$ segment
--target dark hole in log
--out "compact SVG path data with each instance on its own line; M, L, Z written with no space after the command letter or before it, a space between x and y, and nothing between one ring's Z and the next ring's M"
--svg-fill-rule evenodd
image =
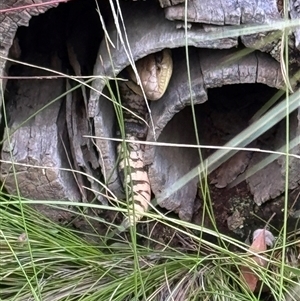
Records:
M247 84L243 85L230 85L208 90L208 100L204 103L195 106L195 112L200 143L204 145L221 146L247 127L248 121L252 116L272 95L276 90L260 84ZM165 147L156 147L154 162L150 169L152 184L155 192L159 192L160 187L167 187L176 182L183 175L188 172L200 162L197 149L187 148ZM158 141L161 142L185 144L196 144L194 124L191 107L188 106L173 117L166 126L159 137ZM195 188L195 184L190 183L175 197L177 201L171 198L169 201L163 201L162 205L170 210L176 210L176 206L185 208L182 214L188 216L192 215L193 209L193 202L187 203L188 195L191 201L196 193ZM203 160L216 150L202 149Z
M56 8L49 9L46 13L42 14L31 19L28 27L20 27L17 32L16 37L18 38L21 50L21 60L34 62L33 54L41 56L48 57L54 54L61 60L65 68L70 67L67 48L68 43L73 47L84 75L90 75L92 72L100 42L102 38L102 29L98 13L97 14L95 1L91 0L77 0L66 3L62 3ZM101 10L105 10L104 6L101 0L99 4Z
M192 91L197 102L196 111L200 141L207 145L223 145L248 126L250 119L259 108L275 94L277 90L266 85L251 82L265 82L271 85L276 83L277 63L265 54L253 53L229 66L221 64L220 60L235 54L235 50L209 50L197 49L190 47L190 52L192 80ZM193 149L170 147L154 147L155 151L148 150L149 174L152 190L158 201L159 205L167 209L178 213L180 218L187 220L191 219L195 208L194 203L197 192L197 177L187 185L166 199L161 199L160 195L200 162L197 150ZM189 100L189 91L186 72L185 49L172 49L174 60L175 70L165 98L151 104L151 108L158 137L158 141L165 142L195 144L194 133L191 111L189 107L182 109ZM240 152L208 177L210 182L217 178L215 184L219 188L210 185L218 200L224 196L224 189L236 176L245 171L253 154L249 152ZM275 150L274 141L278 126L275 126L256 141L261 148ZM109 120L115 120L111 102L102 98L101 107L105 117L112 116ZM241 186L247 198L247 203L252 210L256 206L247 186L244 182ZM219 220L226 227L228 218L233 213L222 210L223 202L218 208L220 213ZM279 196L277 186L278 179L274 179L273 191L267 195L267 200ZM204 85L219 86L223 84L222 88L207 89L207 101L201 84L202 76L204 77ZM107 143L109 147L107 152L109 158L115 158L115 147ZM98 135L110 137L115 135L115 129L109 125L109 132ZM213 150L203 150L204 158L211 154ZM265 221L271 216L258 209L263 215ZM238 225L229 220L231 230ZM235 189L229 189L229 195L234 194ZM247 82L250 84L232 84L237 82ZM108 166L108 171L112 172L114 167ZM152 142L153 134L148 137ZM230 207L230 196L227 203ZM262 191L269 185L265 184ZM278 216L283 216L279 211ZM250 215L249 211L244 214ZM237 70L241 71L241 76ZM279 203L283 202L282 198Z
M207 188L210 192L214 212L219 229L225 233L230 230L241 236L249 235L243 231L255 230L255 228L264 226L263 222L269 219L276 212L276 218L270 223L277 228L282 226L284 216L281 209L284 202L283 198L278 198L271 202L259 207L253 202L253 198L245 181L232 189L224 188L239 175L244 172L251 162L253 152L239 152L222 165L218 169L208 176ZM239 85L229 85L208 90L208 99L205 103L194 106L200 143L204 145L221 146L238 134L249 125L249 121L258 110L278 91L263 84L241 84ZM155 159L149 170L152 188L159 196L161 187L169 187L194 167L200 163L198 151L194 149L175 147L165 147L157 146L155 150ZM211 221L202 221L204 201L200 187L196 193L195 184L192 180L174 196L162 201L160 205L176 212L184 219L189 219L194 212L193 220L195 223L209 225ZM160 142L184 144L196 144L194 125L191 107L186 107L171 119L161 133L158 140ZM281 125L276 125L258 138L249 147L256 147L268 150L274 150L274 141L278 135ZM216 150L203 148L201 152L204 160ZM295 226L295 219L288 224L291 231ZM289 201L289 206L292 206L295 196L295 192ZM195 204L193 196L198 193ZM274 176L269 173L270 178ZM198 182L197 177L194 181Z
M22 196L37 199L63 199L73 201L95 197L88 191L84 191L82 186L89 186L87 179L79 174L73 174L69 171L58 170L62 168L84 171L98 168L95 148L81 136L91 134L88 127L84 102L80 88L64 97L59 98L66 90L78 85L78 82L67 80L62 74L55 78L57 74L40 69L19 64L12 64L9 70L9 76L26 77L22 79L8 80L5 98L6 102L6 111L11 132L17 129L11 138L11 144L5 141L2 150L2 159L10 161L10 150L16 163L26 164L16 167L19 188ZM15 42L20 52L12 51L12 57L26 63L51 69L63 74L88 76L92 75L97 53L103 34L99 16L96 10L95 0L75 0L59 6L31 19L28 27L20 27L16 33ZM9 192L13 194L16 192L15 183L10 164L1 164L1 178ZM66 211L53 209L39 206L39 211L56 221L69 220L72 215ZM71 48L80 69L76 71L69 52ZM26 119L45 106L43 110L26 122ZM46 106L58 96L59 99L46 108ZM44 76L53 76L53 79L40 79ZM45 167L45 169L30 167L30 165ZM99 170L94 172L100 180ZM27 77L41 77L39 80ZM98 4L103 9L103 2Z

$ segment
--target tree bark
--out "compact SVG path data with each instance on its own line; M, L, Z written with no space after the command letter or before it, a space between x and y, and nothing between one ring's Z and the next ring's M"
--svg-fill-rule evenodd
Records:
M240 129L246 125L238 123L240 111L234 109L250 106L249 112L253 109L251 100L257 92L248 90L249 98L242 94L232 97L237 102L239 98L247 99L248 103L235 103L222 115L215 115L210 107L210 91L221 86L236 85L263 84L274 89L283 89L284 83L280 65L281 45L281 33L272 29L282 18L281 9L274 0L261 1L243 0L189 0L185 15L185 5L182 0L161 1L120 1L126 32L117 30L114 17L108 4L100 7L109 41L102 36L102 26L93 6L79 1L68 3L66 28L62 29L58 44L60 49L54 56L44 49L37 53L45 55L51 60L58 57L62 64L62 71L78 76L94 74L98 76L92 83L92 90L81 89L70 93L66 98L67 112L63 122L57 121L61 118L59 107L53 124L57 133L66 130L70 138L69 153L74 168L87 174L89 182L79 174L74 184L70 177L62 177L57 173L54 180L55 193L49 190L46 197L89 200L89 192L80 188L89 185L96 191L100 190L99 178L107 185L104 195L112 192L118 197L124 196L116 167L116 143L110 140L90 139L83 137L91 133L97 137L111 138L115 136L116 118L107 85L107 78L114 78L130 63L128 52L134 61L165 48L172 48L174 64L174 73L166 93L160 101L151 104L151 114L153 125L149 129L147 141L195 144L192 114L190 110L191 100L205 111L206 115L200 112L198 129L202 138L202 143L222 145L221 141L227 134L236 135L225 129L226 119L231 111L233 119ZM181 219L191 220L195 209L195 200L198 189L198 178L193 180L165 197L166 193L172 185L200 163L197 150L174 147L147 146L145 150L152 190L160 206L177 213ZM31 17L45 12L58 4L44 4L48 1L39 1L45 6L38 6L24 10L12 10L1 15L0 75L4 75L8 66L6 60L19 26L27 26ZM283 180L284 164L281 157L271 165L247 180L255 202L259 205L282 194L284 190ZM217 186L224 187L246 168L255 164L260 156L238 155L217 171L214 180ZM290 66L299 66L299 34L296 28L289 42ZM57 159L50 163L64 168L61 162L66 162L58 137L50 142L56 146L50 156ZM290 189L297 189L300 183L297 161L292 159ZM292 116L291 136L299 134L299 119L296 114ZM12 108L10 125L13 129L16 123L20 124L19 115ZM274 133L276 147L282 143L282 125ZM299 16L299 7L291 0L291 20ZM36 194L30 192L29 181L25 181L24 196L39 198ZM2 9L18 7L23 1L8 1ZM2 159L8 159L7 153L12 147L5 143L2 152ZM214 104L216 111L221 110L221 101L226 100L226 95L219 95L220 103ZM240 35L240 28L246 24L250 28L247 35ZM2 180L10 168L6 165L1 165ZM16 44L9 53L13 57L19 57ZM189 46L189 73L187 67L185 46ZM14 192L14 181L7 181L8 191ZM62 94L66 88L60 83L54 88ZM37 149L34 156L42 158L44 154L42 149ZM224 28L232 30L232 35L224 36ZM42 143L42 139L48 139L45 135L36 139L35 143ZM256 26L260 26L264 32L254 33ZM31 123L31 132L41 124ZM240 57L241 49L252 50ZM300 154L298 144L293 150L294 154ZM275 175L270 184L269 169ZM102 196L96 192L99 201L106 202ZM29 97L38 101L34 91ZM40 85L36 85L32 90L39 91ZM26 154L18 161L30 158ZM25 138L13 136L20 142ZM23 101L15 98L10 103ZM125 46L119 44L123 37ZM69 89L75 85L66 83ZM38 103L31 102L35 109ZM223 122L217 126L218 118ZM207 157L210 151L203 152ZM25 1L29 5L33 1ZM37 191L35 186L31 191Z

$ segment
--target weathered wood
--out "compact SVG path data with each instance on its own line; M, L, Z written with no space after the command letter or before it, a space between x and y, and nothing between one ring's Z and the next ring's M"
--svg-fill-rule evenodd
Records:
M93 133L92 125L87 115L87 100L89 91L87 83L66 96L67 123L71 149L74 162L75 169L85 174L76 174L80 184L83 200L87 201L89 192L82 188L90 186L97 198L102 203L107 203L103 196L96 192L101 192L101 186L99 182L101 178L101 174L93 140L85 137ZM92 2L84 3L84 7L78 2L68 14L68 20L66 27L67 37L66 46L68 54L68 59L75 75L81 80L80 77L85 76L92 76L95 59L99 46L100 42L103 37L103 32L98 14ZM77 81L68 79L68 89L77 85Z
M182 3L186 0L159 0L161 7L166 7L179 4L180 3Z
M125 40L125 47L120 45L120 39L124 39L125 35L122 31L122 37L118 36L114 21L112 17L107 26L107 31L112 42L117 47L111 47L106 41L102 41L98 55L98 59L95 66L94 74L111 77L116 75L133 61L166 48L175 48L185 46L186 42L185 31L176 29L176 24L165 19L162 10L155 4L150 1L141 3L122 3L121 7L126 28L126 34L128 38L128 45ZM187 32L187 40L189 45L201 48L214 48L218 49L231 48L237 46L237 38L232 38L216 39L212 41L207 38L207 30L199 28L192 29ZM99 98L97 91L102 91L106 83L105 80L98 79L93 82L93 87L96 91L92 90L89 103L90 109L89 113L90 117L96 116L99 110L97 101ZM144 15L137 13L142 10L148 11L147 18ZM111 64L111 59L113 62L113 67ZM127 56L130 52L130 57Z
M116 47L109 47L104 40L101 44L98 55L98 59L95 65L94 74L110 77L115 76L133 61L143 57L148 54L157 52L165 48L175 48L184 46L186 44L185 31L176 29L176 24L165 19L163 12L157 4L151 1L146 2L126 3L120 2L126 29L126 33L131 50L120 45L120 39L124 39L124 33L119 37L113 20L111 19L107 26L108 33L111 40ZM93 89L90 96L89 103L89 116L93 118L95 129L95 135L108 138L114 136L114 116L113 107L111 101L101 95L98 91L102 91L107 81L103 79L96 79L93 83ZM99 163L107 180L108 187L118 195L122 189L115 169L116 159L114 142L97 139L96 143L101 152L101 156ZM237 38L232 38L218 39L212 41L206 38L206 29L192 29L188 33L188 41L189 45L201 48L229 48L237 46ZM142 9L147 11L147 17L139 13ZM131 59L129 60L127 53L131 53ZM113 60L113 66L110 64Z
M7 57L9 49L13 42L17 28L20 26L27 26L32 16L38 15L44 12L53 7L57 7L58 3L51 2L50 4L48 0L39 0L35 1L29 0L9 0L1 2L0 10L8 10L10 11L1 12L0 17L0 25L1 23L0 32L0 55L2 56L0 62L0 70L3 70L5 62L5 57ZM26 7L26 9L22 8L25 6L29 6L30 5L34 5L31 7Z
M21 28L15 41L19 38L22 52L19 59L26 62L51 68L56 68L50 63L45 63L53 60L57 55L65 61L62 62L65 69L55 69L64 73L73 73L69 67L73 66L76 76L91 75L95 58L102 32L99 17L92 2L81 4L75 2L72 6L68 4L50 12L45 15L33 20L29 29ZM41 115L49 118L47 126L65 134L66 150L62 148L61 141L56 141L60 136L53 135L46 141L54 147L48 151L53 157L52 169L56 172L52 183L44 183L45 189L39 197L30 182L25 179L21 191L22 195L30 198L49 199L61 199L73 201L92 199L94 195L84 187L90 187L96 192L100 190L101 175L94 147L93 141L82 136L91 134L92 130L86 115L86 107L80 93L76 90L68 94L66 104L67 113L66 118L66 124L62 114L57 121L46 108ZM32 91L23 102L24 104L32 102L32 110L27 114L33 114L39 107L35 102L42 98L40 103L49 101L48 94L40 95L39 85L42 81L31 85ZM37 146L34 153L35 158L45 158L45 149L37 147L44 144L44 139L38 135L31 137L29 142ZM48 74L33 72L28 68L13 67L15 71L12 75L22 76L38 75L43 76ZM65 84L56 88L53 81L43 81L42 88L51 83L44 93L48 93L48 89L56 90L57 96L66 90ZM48 206L39 206L40 210L55 221L55 209L50 210ZM14 137L16 145L27 145L27 136L18 135ZM60 176L59 168L66 167L74 169L69 176ZM32 122L29 129L33 132L38 132L39 123ZM21 159L25 162L32 160L29 153L24 152ZM74 53L68 62L66 43ZM15 191L15 183L7 180L9 191ZM22 96L26 88L22 87L19 92L18 101L22 103ZM20 127L19 132L28 132L28 125ZM56 213L58 218L62 215L68 220L66 214L60 210ZM97 197L103 204L104 198L98 193ZM10 108L13 120L15 115L14 109ZM71 82L72 87L79 82L75 80ZM77 65L73 64L75 58ZM68 159L66 155L64 152L68 152ZM19 122L18 117L15 122ZM82 173L87 173L83 177ZM50 212L46 212L47 207ZM34 93L38 94L37 98ZM70 138L70 146L68 143Z
M192 96L195 104L200 104L207 101L207 88L219 87L224 85L246 83L266 83L272 87L281 88L284 81L281 76L279 63L265 54L255 52L239 59L238 50L209 50L201 49L190 53L190 60L194 63L190 65ZM170 210L178 212L180 217L187 220L191 217L197 186L197 181L192 181L165 199L161 199L160 195L174 183L186 174L193 167L200 163L199 157L196 150L179 149L175 147L155 147L146 147L145 158L149 167L149 172L152 189L160 205ZM160 101L151 103L152 120L155 126L153 130L150 126L147 141L154 141L155 134L159 142L165 142L195 144L193 126L188 124L192 120L175 115L190 104L191 97L187 78L185 57L181 54L175 57L174 67L176 71L171 80L167 91ZM231 174L233 170L227 167L226 172L223 168L223 176L231 181L235 179ZM245 169L244 162L241 162L240 169ZM206 144L215 145L211 141L207 140ZM176 117L177 123L171 120ZM232 58L231 64L226 62Z
M280 17L277 6L277 1L271 0L260 1L250 0L219 0L215 1L207 0L188 0L187 11L185 13L185 4L180 4L176 6L172 6L165 8L165 14L167 19L172 20L180 20L184 21L186 16L188 22L222 25L256 24L261 24L280 19Z
M192 118L188 109L179 114L190 102L191 96L195 104L199 104L204 103L208 99L201 73L199 59L196 49L191 49L189 56L190 60L193 64L190 70L192 96L190 94L190 87L188 83L188 76L184 54L186 52L182 49L177 51L173 51L174 63L174 72L167 90L165 94L159 101L151 103L151 115L153 120L154 128L150 127L148 131L147 141L155 141L169 143L177 143L196 144ZM199 158L198 151L194 149L175 147L146 146L145 151L145 161L149 166L149 177L152 189L160 206L178 213L180 218L184 220L190 220L192 216L194 203L197 191L197 178L175 192L167 198L161 198L165 191L173 184L199 163Z
M98 199L103 203L107 203L102 196L95 192L102 190L99 182L101 175L99 171L99 166L95 151L91 140L84 136L90 135L88 120L86 117L86 112L80 88L76 90L66 96L66 120L70 145L70 149L74 165L73 169L80 172L73 174L77 177L78 184L83 201L88 201L88 191L83 187L87 187L89 182Z
M181 4L164 8L166 18L173 21L178 20L184 22L186 18L192 27L197 25L197 23L218 25L219 26L249 24L247 25L262 24L269 24L282 19L277 5L277 1L271 0L264 1L246 0L220 0L216 1L206 0L188 0L187 12L185 12L185 4ZM273 57L280 61L280 47L277 46L281 39L281 34L271 30L271 27L267 33L258 33L240 36L242 44L248 48L252 48L271 53ZM221 30L218 27L212 26L218 30ZM298 57L296 56L291 53L292 57ZM296 30L294 34L298 34ZM236 27L238 30L240 27Z
M251 83L262 82L277 88L282 87L283 80L281 76L279 63L265 54L253 53L239 59L236 50L204 50L190 51L190 61L194 63L190 67L192 81L191 86L195 104L202 103L207 100L206 88L211 88L229 84ZM145 158L146 162L149 166L149 173L152 189L161 207L178 212L180 217L187 220L191 218L197 188L196 181L190 183L164 200L160 198L160 194L172 183L184 176L189 170L199 162L195 150L161 147L146 147ZM177 122L171 120L174 116L190 103L190 98L184 51L174 51L174 73L166 93L160 101L151 104L151 114L155 127L149 129L147 140L154 141L156 136L158 141L178 143L184 143L183 139L187 139L187 143L195 143L194 139L188 133L187 128L192 129L192 127L181 127L180 125L189 122L183 117L177 117ZM115 167L115 160L107 161L105 166L110 176ZM112 143L109 151L105 153L105 158L116 158L115 151ZM108 138L113 134L113 127L109 126ZM109 111L99 110L107 118ZM102 103L108 106L109 102L102 99ZM228 59L232 60L231 64L226 63ZM228 177L229 168L224 177ZM117 173L115 173L114 179L118 179Z
M217 1L189 0L188 5L188 21L193 23L191 28L186 31L170 20L184 20L185 13L183 0L160 0L160 6L168 8L160 9L158 1L120 2L126 30L118 34L111 13L103 12L107 18L106 29L112 44L102 40L94 70L95 75L105 77L94 80L89 100L89 111L87 117L80 93L74 92L67 101L67 118L68 132L72 142L70 146L76 169L86 172L93 188L99 191L97 181L93 182L92 177L100 179L99 164L102 169L104 180L113 193L119 197L123 196L122 187L116 171L117 157L114 142L96 139L97 157L91 141L82 136L88 134L110 138L115 136L115 114L112 102L108 97L108 89L104 89L109 77L113 78L131 62L165 48L172 48L174 59L174 73L168 90L163 98L158 102L151 104L151 111L154 127L150 124L147 140L180 143L195 143L189 108L191 96L197 105L208 101L207 89L233 84L262 83L278 89L283 87L280 65L269 55L257 51L248 55L240 57L238 50L227 50L239 46L253 48L269 53L278 60L280 59L280 37L273 32L230 38L222 38L225 26L245 24L265 24L281 19L275 0L262 1L246 0L221 0ZM197 187L197 178L173 193L169 198L163 199L159 196L199 162L198 152L192 149L146 146L145 151L146 162L149 166L149 172L152 189L161 206L178 213L181 219L191 220ZM67 30L69 37L69 42L75 51L81 69L86 68L85 76L89 74L90 67L89 42L93 34L84 37L85 30L79 24L75 23L81 11L68 19L69 24ZM18 25L28 23L30 16L38 12L29 10L29 14L25 11L20 14L8 13L0 21L4 31L0 35L3 44L0 50L6 57ZM252 189L258 204L269 198L278 195L275 184L273 191L265 191L269 183L265 173L260 179L262 194ZM223 186L245 167L242 163L236 171L232 169L232 162L227 162L216 184ZM191 81L191 95L186 66L185 49L175 50L187 44L202 50L189 49ZM278 174L279 191L282 192L282 177L284 165L279 159L274 166L274 175ZM293 161L291 171L294 181L290 183L291 189L299 184L297 162ZM57 137L51 143L57 147L53 152L53 158L64 158ZM54 188L64 197L72 199L73 192L60 190L62 184L56 175L58 183ZM57 132L63 121L57 122L52 118L52 126ZM88 25L89 11L81 20L83 25ZM0 57L0 69L2 73L5 62L5 57ZM12 117L14 122L20 123L19 117L13 112ZM292 1L294 11L297 11L297 3ZM80 178L80 186L84 185L86 179ZM299 131L299 126L292 128L293 133ZM27 144L23 137L16 141ZM59 87L56 92L62 93L63 88ZM11 148L6 145L3 149L4 152ZM52 161L59 167L62 162ZM12 179L9 185L9 189L13 189ZM32 125L31 132L36 131L36 127ZM76 39L79 35L88 39ZM85 200L88 193L82 191ZM245 163L244 159L239 158L239 162ZM22 127L17 134L26 129ZM51 198L50 191L45 190ZM37 90L41 87L32 86ZM57 200L57 195L51 195ZM147 11L146 15L140 11ZM278 131L277 138L281 137ZM296 18L297 13L291 17ZM33 103L35 107L39 104ZM30 174L31 170L25 172Z
M246 180L249 185L250 190L254 197L255 204L260 205L269 200L280 196L285 190L286 177L285 179L286 170L285 157L281 156L251 177ZM288 183L288 189L294 189L300 186L300 163L298 158L293 157L289 157L289 165L288 170L289 174ZM268 149L278 150L286 144L286 125L285 121L282 121L273 141L274 145L268 144ZM290 115L289 132L290 138L291 140L299 136L300 132L299 109L298 112L294 112ZM249 168L254 166L267 157L267 154L255 153L249 164ZM290 150L290 154L300 155L300 144L298 143L295 147Z
M195 103L205 101L207 97L205 89L229 84L248 83L263 83L279 89L283 86L280 65L269 56L258 52L239 58L237 51L200 50L198 54L199 58L195 58L193 53L190 54L192 79L192 90L195 95ZM191 156L181 151L169 147L167 152L164 148L146 147L145 159L149 167L151 186L160 206L178 212L180 217L187 220L191 218L194 197L196 192L196 184L193 182L174 193L171 197L165 200L160 199L160 193L186 173L190 167L195 165L195 153ZM162 18L161 11L153 4L137 3L129 9L126 5L122 7L124 21L133 59L136 60L150 53L158 51L166 47L176 47L186 45L183 40L184 30L176 30L173 25ZM175 55L175 71L167 92L161 100L151 105L151 114L154 125L154 129L150 127L147 140L154 141L155 136L159 141L170 142L178 142L186 133L179 129L174 132L168 125L169 121L175 126L171 121L175 114L181 111L189 102L189 89L187 85L186 66L185 57L182 61ZM111 138L114 134L113 123L109 124L108 120L113 120L113 110L110 101L101 96L97 103L98 94L92 91L89 104L91 109L90 116L94 118L96 136ZM99 56L102 60L97 62L94 73L109 76L116 74L130 63L123 47L111 49L108 56L107 46L104 42L100 47ZM115 167L116 160L115 143L100 140L96 142L102 152L101 160L103 160L102 167L110 180L107 185L118 195L122 195L122 190ZM254 21L260 23L279 18L279 14L272 5L263 15L262 10L265 4L252 11L249 7L241 12L240 19L245 23ZM218 29L207 25L203 27L204 32L195 26L186 32L189 36L188 43L201 48L222 48L215 43L206 40L204 33L208 34ZM117 34L114 25L106 27L114 44L118 42ZM151 17L139 19L137 11L142 9L146 7ZM103 89L105 81L99 80L94 82L93 87L99 91ZM235 41L223 40L219 42L227 48L233 47ZM196 42L196 36L204 38L204 44L200 45ZM114 72L110 64L109 55L111 55L114 63ZM244 41L255 41L254 37L246 36ZM198 60L201 67L195 70ZM172 40L172 44L168 43L168 35ZM174 157L176 162L181 166L174 166ZM234 171L233 180L239 171ZM229 170L222 175L228 177ZM246 165L242 164L240 169L245 169ZM206 23L214 23L211 18ZM234 19L232 15L229 19ZM147 35L147 40L143 39ZM230 60L230 65L226 62Z
M7 113L9 120L9 128L5 130L9 137L5 135L6 140L4 141L1 156L6 163L1 164L1 179L9 193L16 194L16 184L22 196L41 200L58 199L74 201L78 201L80 197L77 185L74 180L72 172L59 169L71 168L70 164L69 143L67 135L65 119L65 111L62 97L65 87L64 79L51 80L39 79L23 79L10 82L8 89L9 93L7 96ZM49 75L47 72L23 66L15 68L20 69L16 72L21 75L32 76L37 76ZM17 180L15 184L14 171L10 163L12 160L15 164L14 167ZM49 103L58 98L53 104ZM33 118L29 118L34 114Z

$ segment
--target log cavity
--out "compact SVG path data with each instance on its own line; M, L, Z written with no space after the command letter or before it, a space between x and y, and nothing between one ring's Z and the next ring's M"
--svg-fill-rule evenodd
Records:
M51 81L44 79L11 80L7 86L6 103L11 139L4 142L2 150L2 159L10 161L12 154L15 162L24 164L15 168L22 196L41 199L89 200L88 192L82 188L90 184L99 200L99 179L107 185L110 191L119 197L122 186L117 177L115 143L107 140L84 138L86 134L110 138L115 135L115 117L112 102L104 98L101 93L107 82L103 77L112 78L129 64L125 47L109 47L103 36L102 27L95 9L95 1L80 0L69 2L32 19L28 28L19 28L15 44L19 44L21 52L16 51L15 56L22 61L73 75L100 75L92 82L93 89L89 92L79 88L60 98L65 91L75 87L77 82L60 78ZM165 18L164 13L156 2L132 2L120 1L133 61L165 48L172 48L174 63L174 71L168 90L161 100L150 105L155 129L149 128L147 140L154 141L157 136L158 141L195 144L192 119L189 106L191 97L196 105L198 128L201 143L216 145L222 145L247 125L251 114L257 109L253 103L266 101L273 92L260 84L279 89L284 87L280 64L268 54L256 51L241 56L243 48L237 37L214 40L203 39L211 27L194 25L186 32ZM178 213L181 219L191 220L197 188L197 178L165 198L161 197L173 184L199 162L198 152L193 149L158 147L146 147L145 156L148 165L152 189L161 206ZM282 171L285 165L279 159L268 172L276 174L276 184L270 185L266 172L248 182L256 203L260 204L279 195L283 190ZM238 158L239 164L229 162L226 168L217 170L210 180L218 187L225 187L230 179L247 166L246 162L257 162L259 156L247 154ZM98 1L102 15L108 17L107 30L113 45L119 45L119 35L107 1ZM50 76L52 72L15 64L10 70L10 75L33 76ZM10 193L15 193L15 183L10 163L1 165L1 178ZM276 133L270 131L259 143L267 148L273 143L275 150L283 136L283 128L280 124ZM191 82L189 86L185 50L185 33L188 37L189 47L190 76ZM297 164L293 164L294 176L289 188L295 187L300 182ZM76 175L76 181L71 173L59 168L71 168L85 172L88 178ZM291 132L299 134L299 123L293 114ZM140 13L142 8L148 12L147 17ZM210 150L204 150L204 158L210 154ZM59 98L46 108L42 108L56 98ZM40 108L44 109L27 121Z
M65 94L65 92L79 84L75 80L67 79L67 75L91 76L102 36L102 28L94 0L80 0L63 4L31 19L28 27L20 27L16 34L13 47L10 52L11 57L24 63L37 66L27 66L23 64L10 64L9 75L22 78L8 80L5 98L6 104L6 114L8 118L8 128L1 152L1 158L9 162L13 159L16 164L14 172L10 163L1 164L1 179L9 193L16 194L15 172L17 176L18 186L22 196L42 200L56 199L73 201L84 200L88 199L88 192L84 190L83 186L89 186L86 178L65 169L74 169L84 172L88 169L93 169L99 179L99 174L96 151L87 139L81 136L91 133L87 119L82 91L79 86L72 92ZM39 207L41 211L54 220L71 218L67 211L59 211ZM54 72L43 70L43 68L54 70ZM52 76L52 79L44 79Z
M241 93L239 101L234 96L234 91L250 84L257 85L265 84L267 91L267 86L277 88L282 86L282 79L279 64L268 55L257 51L241 57L239 54L241 49L217 50L189 47L190 85L187 68L185 50L184 48L172 49L174 65L174 71L166 93L160 100L151 103L151 114L154 126L149 128L148 132L147 141L153 142L157 137L159 142L166 138L166 142L173 140L179 143L195 143L192 119L190 115L180 118L182 110L183 117L188 111L183 109L191 104L191 96L195 104L206 111L206 125L211 121L204 134L201 127L200 139L206 138L206 144L222 145L248 125L248 116L242 116L234 107L238 108L242 113L245 106L245 112L252 112L260 106L252 108L248 100L254 98L253 94L255 90L249 89L249 93ZM152 189L158 201L159 205L171 211L176 211L183 220L190 220L193 213L193 206L197 190L197 182L196 178L183 187L170 194L173 184L191 170L199 161L198 151L185 149L175 150L170 147L166 148L145 146L145 161L149 168L149 175ZM115 193L122 190L115 167L116 158L115 143L108 140L97 139L96 142L103 155L103 169L107 177L108 185ZM109 138L115 135L114 120L116 120L111 101L100 96L99 107L94 118L96 136ZM225 97L229 92L221 92L220 95L213 94L214 89L221 86L232 91L232 98L236 105L225 105ZM240 159L241 164L237 171L232 171L233 176L248 165L244 161L248 162L251 156L246 153L246 159ZM228 183L223 181L222 171L215 179L217 187L225 187ZM234 114L238 115L233 122L235 125L231 130L225 129ZM206 108L210 102L215 103L216 111ZM270 93L256 92L266 96L262 101L268 101ZM184 161L180 159L183 153L189 154ZM225 117L221 117L221 110L225 110ZM221 124L222 118L227 125ZM212 137L216 140L208 142ZM242 127L238 123L242 121ZM172 155L167 155L168 151ZM160 137L164 132L164 136Z
M244 84L240 85L230 85L208 90L208 100L204 103L195 106L195 113L200 144L208 146L222 146L240 132L247 127L252 116L276 93L276 89L260 84ZM150 150L155 152L150 154L154 159L149 168L149 173L151 182L151 186L158 200L159 204L169 210L176 211L180 214L183 219L191 219L194 209L194 202L197 192L197 184L199 179L196 178L167 198L160 200L160 194L164 195L165 190L172 186L182 177L190 171L201 162L199 156L198 150L193 148L169 147L157 146ZM162 131L157 142L185 144L192 144L197 145L195 137L195 130L191 106L187 106L170 120ZM225 187L238 175L243 172L248 165L253 153L245 152L240 152L208 177L208 183L213 182L221 188ZM267 141L273 133L274 129L264 135L263 139L259 144L263 147L263 140L266 144L265 147L269 147ZM204 148L201 151L202 159L206 158L216 150Z

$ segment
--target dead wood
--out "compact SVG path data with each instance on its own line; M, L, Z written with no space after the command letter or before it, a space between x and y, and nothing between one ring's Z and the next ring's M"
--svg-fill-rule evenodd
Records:
M99 194L100 188L99 180L107 184L108 189L103 192L109 196L109 190L118 197L124 196L116 169L117 159L115 142L103 140L99 137L111 138L115 136L116 120L113 106L106 85L133 61L166 48L172 48L174 63L174 72L167 92L160 101L151 104L151 115L153 122L149 129L147 141L195 144L194 129L190 107L191 100L200 107L198 128L203 143L221 145L224 136L237 134L226 130L225 120L230 115L238 129L245 127L238 119L234 108L247 106L248 101L257 93L237 96L234 104L220 117L221 125L217 125L212 109L221 110L221 103L209 108L212 101L209 97L210 91L218 87L233 85L263 84L279 90L284 87L280 64L281 32L270 31L241 36L237 33L232 37L223 36L224 28L235 30L241 25L264 25L281 20L281 12L275 1L193 0L188 1L188 28L184 29L184 3L180 0L162 0L157 1L120 1L126 32L118 33L110 8L104 5L100 9L110 41L102 39L102 26L93 6L77 4L72 13L64 15L67 9L61 15L67 16L67 27L61 27L61 34L51 47L51 57L55 51L65 64L62 70L79 76L93 74L99 77L92 82L92 90L76 90L66 97L66 116L62 118L61 103L57 102L42 113L45 131L34 138L30 136L39 130L42 124L36 117L16 131L13 137L14 147L5 142L2 151L2 159L8 159L9 150L13 150L16 161L44 165L45 161L53 167L50 177L26 167L17 171L21 177L22 194L31 198L76 199L90 200L92 195L82 187L91 186L100 201L105 202L104 198ZM190 220L195 210L195 199L198 189L198 179L196 178L166 198L161 197L172 185L200 162L197 149L146 146L145 158L148 165L152 190L160 206L177 213L183 220ZM61 79L50 83L46 81L11 84L14 92L7 97L11 128L15 128L44 103L66 91L66 86ZM259 205L282 194L285 168L283 159L279 158L266 168L247 180L255 202ZM21 11L12 11L0 16L1 29L0 66L0 75L4 74L9 49L13 42L18 26L27 25L31 17L49 9L45 6ZM239 156L234 163L228 162L218 175L216 184L220 187L226 186L236 175L257 162L261 155ZM73 175L57 170L69 164L58 134L66 135L67 154L71 159L70 165L78 171L86 173L87 177L78 174L75 181ZM298 66L299 33L296 28L289 44L290 62ZM299 185L299 162L295 159L291 159L289 189L296 189ZM2 179L7 176L5 184L10 192L15 193L15 186L9 165L1 164ZM281 145L284 136L282 124L274 132L273 149ZM299 135L299 119L296 114L291 116L291 136ZM41 47L44 56L45 46L35 43L36 36L26 36L22 51L31 44ZM290 1L291 19L298 18L299 8L295 1ZM185 53L186 42L189 47L190 76L191 80L190 86ZM43 192L31 183L32 179L42 179ZM21 104L25 114L18 114L15 107ZM41 146L47 142L51 150L48 154ZM6 7L19 6L19 1L12 3L8 0ZM244 48L253 49L246 55L239 55ZM93 140L85 137L89 133L98 137ZM299 144L291 151L299 155ZM41 88L48 92L39 98ZM219 95L220 103L227 97ZM34 157L30 148L35 144ZM69 89L77 84L69 82ZM122 38L125 42L125 47L119 42ZM11 49L10 56L18 52ZM202 110L207 113L208 119L203 115ZM27 84L31 89L27 94ZM204 152L204 156L208 156L210 152Z
M8 127L4 136L4 141L1 154L1 158L6 162L1 164L1 180L10 194L17 195L16 184L22 196L38 200L46 200L57 199L75 201L79 199L79 191L74 179L72 172L64 170L72 168L69 150L69 138L68 140L65 118L65 108L62 96L65 90L65 79L50 80L40 79L26 79L28 80L13 81L9 82L6 95L7 107L7 117L9 120ZM16 72L21 75L31 76L38 76L49 75L49 72L33 69L25 66L15 67L20 70ZM47 215L47 209L43 208L41 211ZM8 162L14 161L14 166Z

